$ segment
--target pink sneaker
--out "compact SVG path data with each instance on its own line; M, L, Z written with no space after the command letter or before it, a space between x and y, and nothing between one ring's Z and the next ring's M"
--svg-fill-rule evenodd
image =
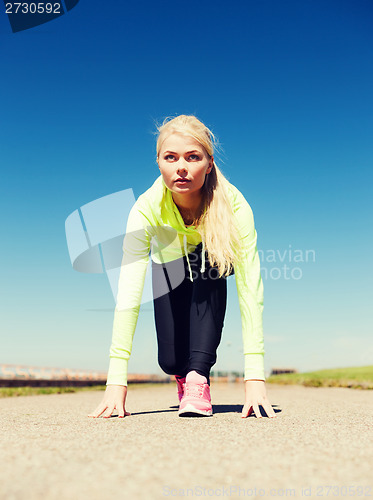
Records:
M213 412L211 403L210 388L205 377L200 375L194 371L190 371L186 377L186 380L184 388L184 395L180 403L178 416L212 416Z
M181 402L182 398L184 394L184 389L186 378L187 377L182 377L175 376L176 382L177 382L177 386L179 402Z

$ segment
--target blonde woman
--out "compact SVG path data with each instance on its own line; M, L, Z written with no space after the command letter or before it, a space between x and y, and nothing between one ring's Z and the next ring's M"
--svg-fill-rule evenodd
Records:
M157 158L160 174L151 187L140 196L130 211L123 243L123 256L114 319L110 361L105 393L101 402L89 417L110 417L115 408L120 418L130 414L125 408L127 389L127 367L138 317L147 266L151 252L153 300L158 349L158 362L164 372L175 376L180 404L178 416L213 416L210 389L210 371L216 360L216 351L220 343L226 310L227 276L235 274L241 316L245 366L244 378L245 400L241 415L243 419L253 413L261 419L260 404L269 418L276 416L266 394L263 358L264 354L262 321L263 303L263 286L256 243L257 238L252 210L240 191L226 179L214 161L214 134L194 115L179 115L172 119L167 118L158 129Z

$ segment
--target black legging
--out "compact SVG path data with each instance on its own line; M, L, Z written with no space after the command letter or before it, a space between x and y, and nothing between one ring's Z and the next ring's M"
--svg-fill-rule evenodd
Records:
M226 309L227 293L226 277L218 278L218 267L211 267L206 254L205 273L200 274L202 242L192 252L188 254L194 282L191 281L186 256L164 264L158 264L152 261L152 279L154 310L158 347L158 362L163 371L168 374L184 377L189 371L194 370L207 378L208 384L211 367L216 363L216 351L220 343Z

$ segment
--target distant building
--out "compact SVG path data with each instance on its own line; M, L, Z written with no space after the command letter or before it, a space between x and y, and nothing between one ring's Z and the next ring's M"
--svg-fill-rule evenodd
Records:
M290 373L298 373L298 370L293 368L273 368L271 371L270 375L276 375Z
M39 367L22 365L0 364L0 387L37 386L62 386L75 385L81 386L106 385L107 373L98 371L88 370L76 370L68 368ZM128 373L128 383L163 382L170 382L172 378L168 375L150 374L140 374Z

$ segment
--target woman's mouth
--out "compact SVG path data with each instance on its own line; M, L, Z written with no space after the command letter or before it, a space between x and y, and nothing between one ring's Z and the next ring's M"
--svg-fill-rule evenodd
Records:
M188 180L186 179L178 179L174 182L180 184L185 184L191 181Z

